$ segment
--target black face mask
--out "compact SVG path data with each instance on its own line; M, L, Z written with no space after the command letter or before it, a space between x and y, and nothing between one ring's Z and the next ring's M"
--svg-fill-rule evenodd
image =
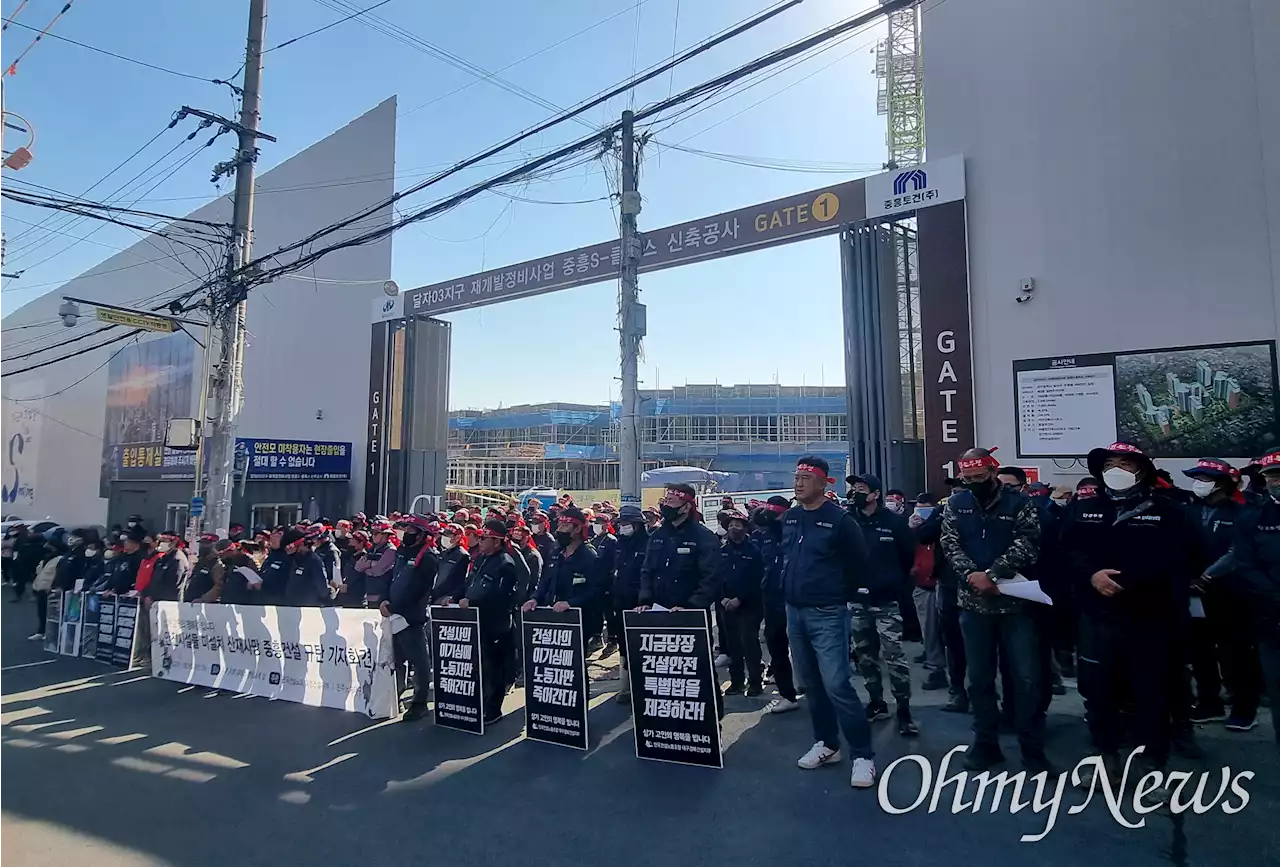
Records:
M404 545L407 547L411 547L415 546L420 542L421 538L420 534L415 532L405 532L402 537Z
M558 545L562 548L567 548L574 542L574 538L572 534L568 532L560 531L555 534L555 538Z
M665 504L660 505L660 513L664 521L673 522L681 517L681 507L676 507Z
M858 510L862 510L868 505L869 493L865 492L859 492L855 491L852 496L854 507Z
M773 523L775 519L771 513L766 511L761 511L754 516L753 520L756 525L766 527Z
M978 496L984 498L989 498L998 491L1001 486L997 478L989 478L981 481L966 483L966 487L973 493Z

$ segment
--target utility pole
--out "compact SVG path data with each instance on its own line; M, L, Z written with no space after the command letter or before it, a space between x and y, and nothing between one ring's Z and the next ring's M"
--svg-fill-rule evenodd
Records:
M640 343L646 332L646 308L638 302L638 269L642 252L636 219L642 207L637 187L637 160L633 111L623 111L621 135L622 165L622 182L620 202L621 258L619 301L619 319L621 374L621 426L619 442L621 503L639 506L641 502L640 475L638 366Z
M260 111L260 92L263 47L266 27L266 0L250 0L249 17L240 118L237 130L238 146L235 160L236 182L233 208L232 243L227 262L226 298L217 316L220 345L215 394L217 413L209 443L209 475L208 490L210 505L207 526L215 531L229 528L233 482L233 466L236 425L243 398L243 363L247 301L240 297L243 277L237 273L250 259L251 251L255 169ZM233 305L228 300L239 298Z

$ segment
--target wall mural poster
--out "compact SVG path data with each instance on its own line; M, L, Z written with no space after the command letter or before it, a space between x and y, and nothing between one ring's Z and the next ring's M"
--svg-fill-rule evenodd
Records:
M1277 444L1277 416L1273 343L1171 349L1115 355L1115 377L1118 439L1132 443L1154 457L1240 456L1256 457Z
M126 446L164 442L168 419L193 416L196 396L196 345L188 335L181 333L127 347L112 358L109 365L100 486L100 496L109 496L108 484L121 466L119 455Z
M39 408L42 401L23 401L22 394L43 395L44 381L22 382L23 393L4 399L2 473L3 487L0 493L4 515L28 516L27 512L34 507L37 490L37 474L42 416Z

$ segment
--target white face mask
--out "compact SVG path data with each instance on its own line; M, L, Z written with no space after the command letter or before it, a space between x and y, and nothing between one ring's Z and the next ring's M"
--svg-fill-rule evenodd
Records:
M1119 467L1113 467L1103 472L1103 481L1106 486L1113 491L1122 492L1133 488L1137 483L1137 478L1135 474Z
M630 524L625 524L619 527L619 532L622 536L627 537L632 536L635 532L635 526Z
M106 550L102 556L106 559L111 559L116 556L116 552L113 550Z
M456 537L447 535L441 537L440 541L441 547L447 550L456 547L458 543Z
M170 551L172 547L171 543L166 542L162 542L157 545L157 550L162 553L166 553Z
M593 524L593 535L604 535L606 531L606 525L602 524Z
M1195 495L1200 498L1207 498L1216 488L1216 484L1213 480L1201 479L1195 479L1192 483L1192 490Z
M85 553L86 556L91 558L97 555L97 548L86 548Z
M928 507L922 506L915 507L915 514L923 520L927 520L933 513L935 507L929 506Z

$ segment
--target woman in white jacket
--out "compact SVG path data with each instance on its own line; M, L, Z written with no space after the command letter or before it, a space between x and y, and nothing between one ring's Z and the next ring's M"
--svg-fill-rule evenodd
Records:
M49 591L53 586L58 565L63 556L62 547L58 542L51 540L45 544L44 552L45 558L38 568L32 586L36 601L36 611L38 620L37 631L29 636L29 640L43 640L45 636Z

